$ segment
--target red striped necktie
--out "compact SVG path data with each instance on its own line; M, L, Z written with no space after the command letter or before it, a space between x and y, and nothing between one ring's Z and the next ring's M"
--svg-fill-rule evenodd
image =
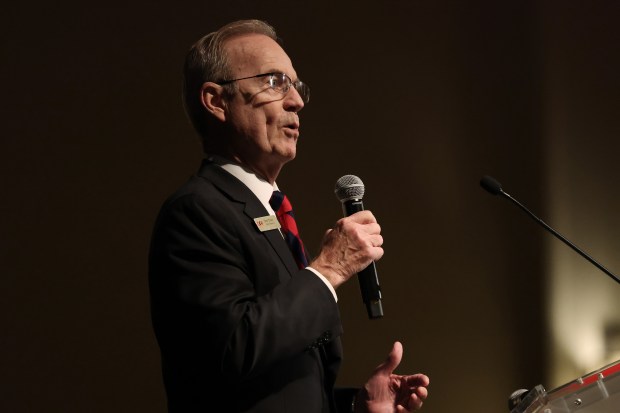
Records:
M275 212L281 226L281 230L285 240L293 254L296 262L299 268L302 269L308 265L308 261L302 241L299 235L291 204L285 194L279 191L274 191L269 202Z

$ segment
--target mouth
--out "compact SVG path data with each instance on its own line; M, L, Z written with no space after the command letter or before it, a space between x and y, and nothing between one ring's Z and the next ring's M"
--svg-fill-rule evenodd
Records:
M294 120L284 125L284 127L291 129L299 130L300 125L299 121Z
M300 126L299 122L295 121L292 122L284 125L283 124L283 129L287 135L293 137L297 138L299 135L299 130Z

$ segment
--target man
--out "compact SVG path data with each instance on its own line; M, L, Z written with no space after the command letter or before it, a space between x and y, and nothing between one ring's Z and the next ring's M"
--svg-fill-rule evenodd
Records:
M149 266L153 325L162 353L162 367L170 412L288 412L293 413L346 412L403 412L418 409L427 395L428 378L423 375L403 376L391 374L402 358L402 346L396 342L386 362L379 366L361 391L354 394L333 390L341 355L341 324L334 290L383 254L380 228L371 212L364 211L339 221L325 236L319 255L307 265L305 252L295 229L279 228L272 216L281 211L270 204L282 166L295 157L299 132L299 115L309 96L309 88L299 80L288 56L277 42L274 30L263 21L237 21L199 40L190 50L185 63L184 101L190 118L201 136L206 157L198 173L166 201L156 223L152 241ZM296 244L293 253L283 235Z

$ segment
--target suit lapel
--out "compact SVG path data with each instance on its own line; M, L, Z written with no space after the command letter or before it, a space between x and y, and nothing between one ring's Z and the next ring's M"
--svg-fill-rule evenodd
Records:
M251 225L255 231L259 231L254 219L268 215L267 211L259 200L249 188L235 177L214 163L204 159L197 176L210 180L216 187L234 201L244 204L244 214L249 218L248 225ZM292 276L299 271L298 267L288 246L278 230L270 230L261 232L275 251L286 268L290 276Z

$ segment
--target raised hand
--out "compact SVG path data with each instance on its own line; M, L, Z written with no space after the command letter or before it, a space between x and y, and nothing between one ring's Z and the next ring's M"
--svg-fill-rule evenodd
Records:
M403 375L392 374L400 363L403 355L403 350L401 342L395 342L392 349L384 363L377 367L365 385L357 395L355 403L355 413L399 413L412 412L421 408L424 401L428 395L429 378L425 374Z

